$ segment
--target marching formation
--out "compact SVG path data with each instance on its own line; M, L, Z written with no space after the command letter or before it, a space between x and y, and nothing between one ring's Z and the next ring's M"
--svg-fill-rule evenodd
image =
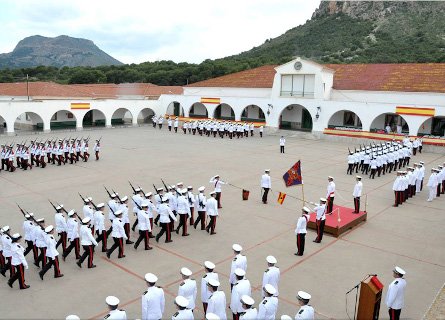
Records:
M34 166L44 168L49 164L61 166L67 163L73 164L79 161L87 162L90 156L89 151L89 138L85 138L65 139L54 139L43 141L31 140L29 145L25 142L14 144L14 143L2 145L0 154L1 164L0 171L5 170L8 172L15 172L17 168L24 170L32 169ZM96 161L99 160L100 144L101 139L97 139L93 147L95 155Z
M229 139L253 136L255 127L253 123L211 119L212 120L207 120L183 121L181 125L182 132L185 134L189 133L194 135L197 133L201 136L206 136L208 137L213 136L215 139L218 135L221 138L228 137ZM157 125L160 130L161 129L166 119L167 122L168 130L177 133L180 125L178 117L173 118L167 116L165 120L163 116L152 116L152 124L155 129ZM260 137L263 137L264 127L260 126L258 130Z
M195 195L191 186L184 188L183 183L179 182L176 186L168 186L164 182L164 188L155 188L155 195L151 192L146 193L139 187L135 188L130 182L133 193L131 200L133 204L133 213L136 218L132 227L130 226L129 197L125 196L121 197L116 191L105 189L110 199L107 203L94 203L92 197L85 197L78 193L83 202L82 215L73 209L69 211L64 208L63 204L49 202L54 210L54 225L46 224L44 218L36 218L34 214L18 206L25 219L23 223L23 236L26 243L26 249L17 251L17 259L12 262L12 255L9 250L9 240L13 240L18 243L22 237L18 232L11 235L10 226L5 226L1 229L2 237L0 249L0 260L1 274L5 276L8 269L10 273L8 284L11 288L15 280L19 279L20 289L26 289L30 287L25 282L25 274L24 270L29 268L25 257L32 252L35 267L41 268L39 275L42 280L50 268L54 268L54 277L58 278L63 276L60 269L58 247L62 248L61 256L64 262L73 251L76 263L80 269L86 259L88 268L95 268L94 259L95 248L101 243L101 249L109 259L114 251L118 248L118 258L124 258L125 245L133 245L135 251L144 240L144 250L152 250L148 240L154 237L157 243L165 235L165 243L172 243L172 233L189 236L188 227L192 226L196 229L200 223L201 230L205 230L211 235L216 234L216 220L219 214L218 209L222 208L221 203L221 186L228 182L223 182L217 174L210 181L214 189L208 198L204 195L205 187L200 187ZM130 230L136 231L136 227L139 231L135 242L131 240L132 236ZM159 225L160 229L155 237L154 224ZM105 214L105 205L109 210L106 218ZM109 245L109 238L111 234L113 244ZM58 240L54 238L54 233L58 233Z

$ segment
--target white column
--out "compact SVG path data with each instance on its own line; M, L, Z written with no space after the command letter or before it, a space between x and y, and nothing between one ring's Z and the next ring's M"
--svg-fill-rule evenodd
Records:
M5 119L7 127L6 130L6 134L9 136L11 136L15 134L14 131L14 125L15 121L13 120L9 120Z
M138 124L138 114L134 115L132 113L132 124L133 126L137 126Z
M51 131L50 127L51 119L44 119L43 122L44 127L43 128L43 132L49 132Z
M76 119L76 131L82 131L83 129L83 116L81 117L82 116L77 116Z
M105 123L107 128L111 128L112 127L111 123L112 115L111 115L108 117L105 116L106 123L105 121Z

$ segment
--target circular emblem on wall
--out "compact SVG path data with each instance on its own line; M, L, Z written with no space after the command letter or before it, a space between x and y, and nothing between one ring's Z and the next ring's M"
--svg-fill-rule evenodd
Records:
M299 70L302 68L302 63L298 61L296 63L295 61L294 68L294 69L298 71Z

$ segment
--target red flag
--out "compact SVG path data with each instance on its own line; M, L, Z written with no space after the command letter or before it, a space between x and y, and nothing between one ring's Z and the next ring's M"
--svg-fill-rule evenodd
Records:
M301 168L301 164L300 160L292 166L283 176L284 181L286 185L286 187L289 187L294 185L298 185L302 184Z

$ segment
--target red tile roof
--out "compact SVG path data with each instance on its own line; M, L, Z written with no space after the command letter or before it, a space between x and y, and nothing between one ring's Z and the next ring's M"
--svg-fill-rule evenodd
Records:
M34 97L69 98L90 98L94 99L107 98L116 98L120 96L145 96L156 97L162 94L182 94L183 88L179 86L159 86L148 83L122 84L105 84L65 85L49 82L29 82L28 88L29 90L29 96ZM27 96L27 90L25 81L20 83L0 83L0 96Z
M344 90L387 91L412 92L432 92L445 93L445 63L438 63L416 64L344 64L340 65L336 64L327 64L325 66L335 71L333 89Z
M274 77L276 72L274 68L278 65L267 65L252 69L230 74L215 78L193 83L188 85L188 87L221 87L244 88L271 88L273 83Z
M445 63L431 64L326 64L324 66L335 71L333 89L342 90L386 91L415 92L436 92L445 93ZM227 75L191 84L187 87L222 87L245 88L272 88L276 65L270 65Z

